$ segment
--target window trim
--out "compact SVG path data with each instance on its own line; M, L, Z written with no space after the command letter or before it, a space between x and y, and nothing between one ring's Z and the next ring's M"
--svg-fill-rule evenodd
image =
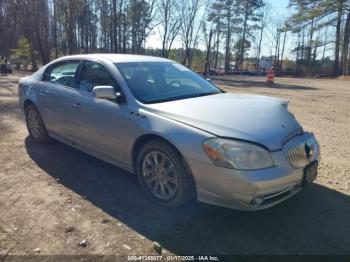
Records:
M102 63L98 61L87 59L85 59L81 61L81 65L78 67L77 74L77 79L75 83L76 90L79 92L92 95L94 98L93 92L86 91L82 90L79 89L79 85L81 78L81 74L84 67L87 62L89 62L97 64L104 68L108 73L114 82L116 86L114 86L116 92L122 93L120 94L125 97L125 95L120 85L109 69Z
M48 66L48 68L46 68L43 75L41 79L42 82L60 86L66 88L72 89L73 90L77 90L76 88L76 84L78 76L80 65L81 67L82 60L80 59L71 59L67 60L59 61ZM74 62L78 62L78 66L75 72L73 80L73 86L67 86L62 84L56 83L46 80L44 80L45 75L48 73L50 77L50 75L52 71L56 66L60 66L60 65L69 63L73 63Z

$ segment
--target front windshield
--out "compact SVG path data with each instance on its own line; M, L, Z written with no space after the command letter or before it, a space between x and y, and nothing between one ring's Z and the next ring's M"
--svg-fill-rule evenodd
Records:
M198 75L187 68L177 63L173 62L131 62L129 63L117 63L116 65L123 76L136 99L144 103L155 103L190 98L221 93L221 91L213 85Z

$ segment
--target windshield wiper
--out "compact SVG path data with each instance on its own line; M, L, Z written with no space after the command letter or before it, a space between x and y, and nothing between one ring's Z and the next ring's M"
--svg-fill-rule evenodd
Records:
M198 97L207 96L216 94L220 94L216 92L205 92L207 93L190 94L179 96L167 98L160 99L148 101L145 103L157 103L173 101L178 100L193 98Z
M192 98L206 96L217 94L220 94L216 92L206 92L208 93L204 93L194 94L188 97L188 98Z
M178 97L172 97L170 98L165 98L153 100L147 101L144 102L147 104L157 103L166 102L173 101L178 99Z

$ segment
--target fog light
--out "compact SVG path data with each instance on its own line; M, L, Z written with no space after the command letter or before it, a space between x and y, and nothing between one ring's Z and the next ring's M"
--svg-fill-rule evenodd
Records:
M259 197L255 197L257 198L254 198L251 202L252 205L257 206L261 205L263 202L264 201L263 198Z

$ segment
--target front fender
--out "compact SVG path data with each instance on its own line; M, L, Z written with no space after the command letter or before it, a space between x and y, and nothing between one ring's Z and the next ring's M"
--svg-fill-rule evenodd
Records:
M138 127L133 131L129 135L133 137L132 141L129 141L127 147L127 153L130 157L130 162L132 162L132 149L138 138L139 138L145 135L154 135L162 138L170 143L181 153L184 158L193 159L210 163L212 163L211 161L205 153L202 147L202 142L210 137L214 136L206 132L187 125L142 109L139 109L138 115Z

